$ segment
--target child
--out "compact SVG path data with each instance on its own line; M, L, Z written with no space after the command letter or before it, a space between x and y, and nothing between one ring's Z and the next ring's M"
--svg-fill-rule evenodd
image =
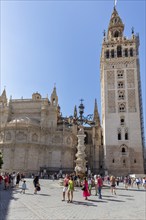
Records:
M23 191L19 192L25 194L26 186L26 181L24 179L22 186L22 190Z

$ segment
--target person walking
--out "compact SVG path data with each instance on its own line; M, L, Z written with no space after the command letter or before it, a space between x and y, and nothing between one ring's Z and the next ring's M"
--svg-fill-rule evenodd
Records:
M98 192L97 185L97 175L95 173L94 177L94 181L95 191L95 196L97 196L97 190Z
M70 203L68 202L72 203L73 202L73 198L74 184L73 177L71 176L69 181L68 182L68 201L66 202Z
M9 187L9 174L7 173L5 173L4 178L4 190L7 190Z
M92 180L90 176L88 178L88 187L90 195L91 195L92 185Z
M143 177L142 182L143 187L146 191L146 177Z
M136 178L136 183L138 191L140 188L140 182L141 184L140 179L141 178Z
M37 191L40 191L38 190L39 188L37 187L40 187L39 180L39 176L35 176L33 182L35 188L34 193L35 194L37 194Z
M115 194L116 196L116 192L115 188L116 184L116 180L114 176L111 176L110 181L111 186L111 190L112 194Z
M98 175L97 178L97 186L99 199L102 199L101 190L102 190L103 182L103 181L100 175Z
M23 180L22 189L20 193L26 194L25 193L26 187L26 182L27 181Z
M20 187L19 186L19 183L21 179L19 171L16 176L16 188Z
M88 196L90 196L89 189L88 182L86 177L84 177L83 186L82 185L83 189L83 197L85 197L85 200L88 200Z
M65 195L68 189L69 180L69 176L67 173L66 175L63 182L63 197L62 201L65 201Z

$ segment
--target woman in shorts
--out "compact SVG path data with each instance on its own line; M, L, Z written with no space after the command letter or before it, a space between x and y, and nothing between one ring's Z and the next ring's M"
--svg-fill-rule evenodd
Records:
M115 188L116 184L116 180L114 176L111 176L110 180L111 190L112 194L115 194L116 196L116 192Z
M70 179L68 183L68 201L66 202L70 203L68 202L72 203L73 202L73 198L74 184L73 177L70 177Z

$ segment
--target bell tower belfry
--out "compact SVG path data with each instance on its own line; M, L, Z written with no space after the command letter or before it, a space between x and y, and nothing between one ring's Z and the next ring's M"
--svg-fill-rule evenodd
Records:
M115 7L114 7L109 24L107 34L104 32L100 62L101 82L102 123L103 131L104 159L104 168L109 174L120 175L126 175L132 173L144 173L144 169L143 148L144 146L142 110L141 89L140 82L139 51L139 36L134 34L134 29L132 28L131 38L124 37L124 25Z

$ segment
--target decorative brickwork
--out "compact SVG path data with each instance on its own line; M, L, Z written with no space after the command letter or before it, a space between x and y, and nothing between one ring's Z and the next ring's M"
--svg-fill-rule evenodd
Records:
M116 111L115 97L115 92L113 89L112 91L108 91L108 112L111 113L115 113Z
M128 111L131 112L136 112L136 104L135 93L135 89L128 89Z
M115 76L114 71L107 71L107 77L108 89L114 89L115 87Z
M126 70L127 82L127 88L134 88L135 86L134 72L134 69L128 69Z

